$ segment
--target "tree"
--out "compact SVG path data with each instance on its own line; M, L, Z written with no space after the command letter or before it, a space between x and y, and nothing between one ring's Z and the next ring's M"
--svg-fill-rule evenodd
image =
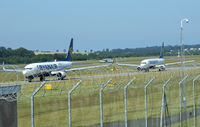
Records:
M106 52L109 52L109 49L107 47Z

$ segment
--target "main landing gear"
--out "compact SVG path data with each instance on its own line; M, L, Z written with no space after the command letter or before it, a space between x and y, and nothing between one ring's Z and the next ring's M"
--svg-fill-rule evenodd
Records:
M43 75L40 76L40 81L45 81L45 76Z

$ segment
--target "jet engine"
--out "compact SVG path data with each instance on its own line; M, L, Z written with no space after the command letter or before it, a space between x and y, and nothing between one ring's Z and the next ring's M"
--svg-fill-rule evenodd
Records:
M159 71L164 71L165 69L165 65L156 65L157 68L159 68Z
M58 79L59 80L63 80L66 76L67 73L63 71L54 71L56 72L51 72L52 75L56 75Z

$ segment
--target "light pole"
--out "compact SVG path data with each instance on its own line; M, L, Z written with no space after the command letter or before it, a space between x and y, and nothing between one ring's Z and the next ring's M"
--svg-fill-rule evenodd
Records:
M182 73L181 77L183 80L184 76L184 52L183 39L183 22L189 23L189 20L186 18L185 18L181 20L180 33L180 38L181 52L181 65ZM184 91L183 87L184 89L184 85L181 86L183 86L182 91L183 89L183 94L184 96Z
M184 51L183 42L183 33L182 35L183 31L183 22L186 21L184 22L189 23L189 20L186 18L181 20L180 33L180 37L181 51L181 58L182 72L182 79L184 76L184 70L183 72L184 66L184 59L183 61L184 57L184 53L183 49Z
M185 78L184 77L184 60L185 58L184 53L183 38L183 22L189 23L189 19L185 18L183 19L181 19L180 30L180 38L181 52L181 68L182 70L181 79ZM185 89L184 82L182 82L181 87L182 85L181 99L183 103L183 105L186 111L187 109L186 110L187 103L186 105L187 101L185 95L185 91L184 93ZM181 107L182 109L182 106ZM186 125L187 127L187 124Z
M184 62L183 64L184 60L183 62L184 57L184 53L183 49L184 51L183 44L183 22L189 23L189 19L185 18L186 19L182 19L181 22L181 34L180 38L181 46L181 60L182 72L183 70L184 68ZM182 73L182 79L184 77L184 73L183 71Z

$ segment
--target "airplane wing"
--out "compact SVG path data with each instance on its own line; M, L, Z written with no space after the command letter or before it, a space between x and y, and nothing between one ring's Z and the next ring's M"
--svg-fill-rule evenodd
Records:
M25 69L22 68L14 69L7 69L4 67L3 66L3 71L10 72L21 72Z
M64 69L65 72L74 71L82 70L91 69L95 68L104 67L111 65L112 64L104 64L106 65L101 65L93 66L83 67L77 68L73 68L65 70Z
M181 62L175 62L173 63L167 63L165 64L166 66L178 64L181 64ZM195 60L190 60L192 61L184 61L184 63L188 63L195 62Z
M4 61L2 67L3 65L3 71L10 72L21 72L25 69L24 68L20 68L16 69L12 68L14 69L6 69L4 63Z
M135 64L119 64L119 63L117 65L125 66L129 66L136 67L140 65Z

